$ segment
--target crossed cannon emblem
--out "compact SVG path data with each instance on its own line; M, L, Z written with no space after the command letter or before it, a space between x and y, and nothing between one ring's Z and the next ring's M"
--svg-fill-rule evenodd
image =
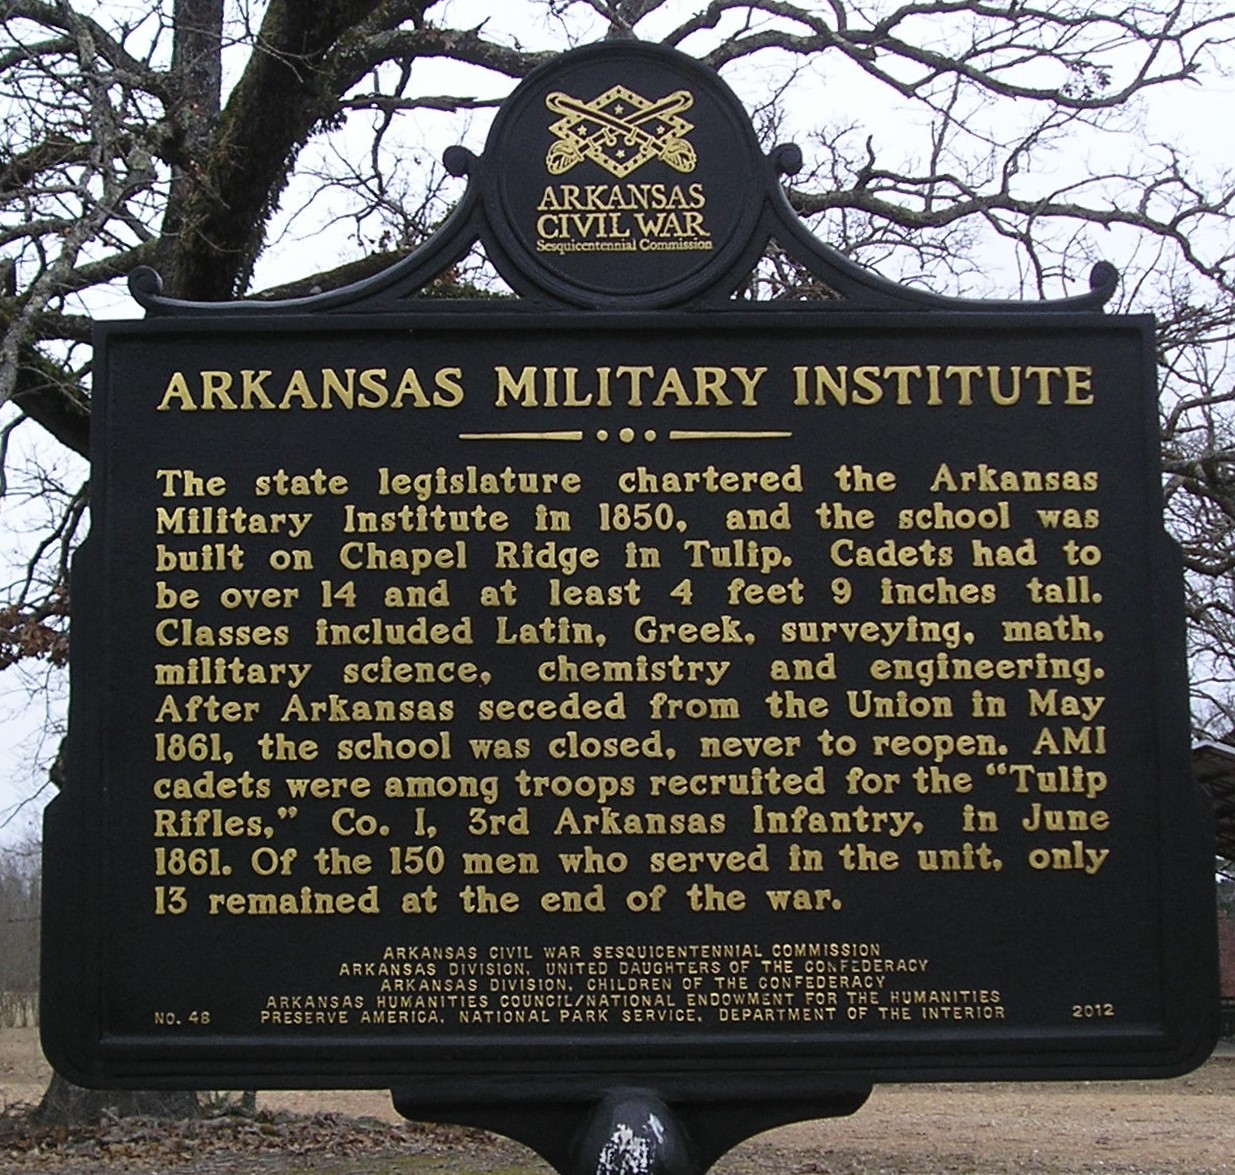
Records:
M694 104L693 95L683 89L653 102L618 84L588 103L557 90L544 99L548 109L561 117L548 128L557 138L548 152L545 163L551 175L562 175L587 158L621 180L655 157L684 175L695 170L698 154L685 137L693 128L693 124L679 116Z

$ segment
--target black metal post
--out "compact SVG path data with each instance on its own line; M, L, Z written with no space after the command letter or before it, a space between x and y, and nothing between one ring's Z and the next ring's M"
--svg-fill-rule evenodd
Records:
M445 1105L427 1100L423 1090L392 1090L394 1108L408 1120L448 1122L490 1130L525 1144L541 1155L561 1175L704 1175L719 1157L741 1142L767 1130L793 1122L850 1115L866 1102L872 1086L856 1081L808 1098L793 1097L770 1101L729 1099L671 1101L654 1089L626 1084L576 1100L534 1101L504 1089L485 1105Z
M574 1148L570 1170L563 1175L702 1175L689 1138L679 1118L654 1091L643 1089L618 1089L609 1093L595 1106Z

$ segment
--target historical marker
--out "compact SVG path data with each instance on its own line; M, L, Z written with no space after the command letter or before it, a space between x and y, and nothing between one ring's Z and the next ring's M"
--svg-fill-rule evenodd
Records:
M499 116L483 159L453 155L469 194L437 239L379 280L296 304L213 306L175 304L138 280L147 320L98 326L91 536L75 567L72 751L68 786L48 812L46 1047L57 1068L81 1084L401 1086L412 1100L479 1104L502 1085L545 1100L636 1083L672 1099L799 1100L869 1081L1166 1074L1198 1064L1212 1044L1216 1014L1208 817L1189 770L1179 566L1161 525L1151 321L1101 313L1110 281L1074 302L1021 307L958 303L903 290L858 271L802 231L779 188L738 104L717 78L680 54L629 44L568 53L521 84ZM478 239L522 297L459 307L414 300L414 291ZM730 298L770 239L813 273L830 300L774 307Z

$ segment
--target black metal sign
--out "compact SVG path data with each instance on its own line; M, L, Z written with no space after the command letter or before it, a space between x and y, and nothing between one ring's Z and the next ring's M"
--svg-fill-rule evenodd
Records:
M1165 1073L1195 1065L1210 1048L1216 1011L1206 814L1189 774L1177 559L1161 530L1150 321L1101 315L1101 289L1077 307L971 308L896 291L805 242L771 182L719 167L727 141L754 142L720 83L676 53L630 48L583 51L529 79L503 111L484 161L454 158L474 184L444 237L380 282L295 306L209 309L172 304L138 281L149 320L99 326L91 537L76 566L70 785L48 812L46 1046L57 1068L85 1084L392 1086L463 1105L535 1077L541 1095L640 1083L677 1098L803 1096L843 1081ZM776 310L730 302L736 272L773 236L804 254L838 297L831 305ZM408 291L478 236L526 298L505 308L408 306ZM693 297L705 310L653 309Z

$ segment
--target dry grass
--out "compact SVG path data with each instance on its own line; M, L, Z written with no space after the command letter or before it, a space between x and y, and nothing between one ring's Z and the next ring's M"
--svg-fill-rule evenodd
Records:
M887 1086L877 1088L867 1106L852 1118L804 1123L771 1132L734 1150L717 1165L716 1175L749 1175L771 1171L793 1175L1118 1175L1235 1175L1235 1054L1223 1052L1191 1076L1160 1082ZM261 1093L259 1124L239 1120L165 1128L153 1123L110 1123L98 1130L57 1136L11 1135L0 1153L0 1174L38 1171L50 1175L166 1173L170 1175L282 1175L310 1170L321 1175L531 1175L548 1171L530 1152L471 1131L426 1130L402 1124L383 1092L317 1091ZM32 1030L0 1030L0 1106L36 1102L49 1075Z

